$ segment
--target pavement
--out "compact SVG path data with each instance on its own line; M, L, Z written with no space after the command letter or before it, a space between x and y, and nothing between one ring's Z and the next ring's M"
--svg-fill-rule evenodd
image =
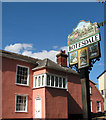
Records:
M92 120L106 120L106 116L102 116L100 117L92 118Z

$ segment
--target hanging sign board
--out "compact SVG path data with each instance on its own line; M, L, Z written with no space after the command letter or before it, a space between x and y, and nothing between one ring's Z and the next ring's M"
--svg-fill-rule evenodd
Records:
M97 42L93 44L89 46L88 45L89 55L89 59L92 59L100 56L100 49L99 42Z
M83 47L85 47L91 44L99 41L100 39L99 34L100 33L96 34L87 38L77 42L77 43L72 44L68 46L68 52L71 52L79 49Z
M88 53L88 47L84 47L86 48L83 48L79 50L78 51L78 64L79 68L80 68L84 67L89 66L89 62Z
M69 60L71 65L74 64L78 63L77 51L73 51L75 52L70 52L69 55Z
M98 27L96 22L92 24L90 21L87 22L83 20L81 20L78 24L76 28L72 30L74 31L68 36L68 47L69 61L70 65L78 64L78 68L80 69L81 68L89 65L89 59L92 59L98 56L99 56L99 44L98 44L100 40L100 35ZM81 57L84 56L84 52L86 57Z

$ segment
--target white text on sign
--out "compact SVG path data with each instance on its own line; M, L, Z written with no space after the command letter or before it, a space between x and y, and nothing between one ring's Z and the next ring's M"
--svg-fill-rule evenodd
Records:
M100 38L99 33L95 35L85 39L76 43L69 46L68 47L68 52L71 52L83 47L87 46L100 40Z

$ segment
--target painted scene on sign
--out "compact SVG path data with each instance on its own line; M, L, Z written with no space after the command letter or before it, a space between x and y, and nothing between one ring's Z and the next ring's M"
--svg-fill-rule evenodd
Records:
M98 56L99 54L99 52L98 43L94 43L96 44L91 45L88 47L89 51L89 58L94 58Z
M79 50L78 51L78 68L82 68L89 65L88 52L88 47L84 48L83 48Z
M68 36L68 45L73 44L77 42L82 39L87 38L85 37L89 37L97 33L99 33L99 30L96 22L92 24L90 21L87 22L83 20L81 20L78 24L76 28L72 30L74 31Z
M70 53L70 64L76 64L78 61L77 55L77 51Z
M84 50L81 50L80 55L80 66L86 65L87 63L87 53L86 49L82 49Z

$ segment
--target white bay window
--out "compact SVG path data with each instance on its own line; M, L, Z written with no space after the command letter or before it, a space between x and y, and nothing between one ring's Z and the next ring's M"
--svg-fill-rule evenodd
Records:
M32 87L37 88L46 86L50 87L59 88L67 89L67 78L64 76L57 75L49 73L44 73L46 74L42 74L34 76L34 86Z

